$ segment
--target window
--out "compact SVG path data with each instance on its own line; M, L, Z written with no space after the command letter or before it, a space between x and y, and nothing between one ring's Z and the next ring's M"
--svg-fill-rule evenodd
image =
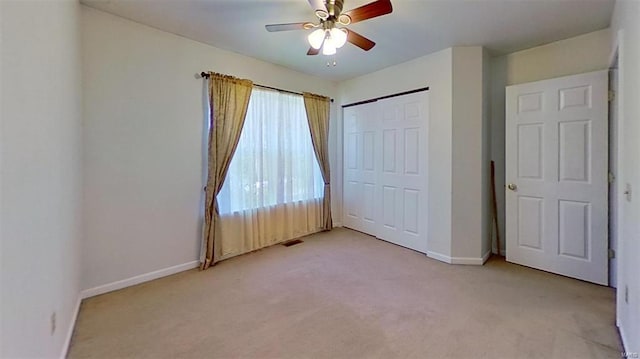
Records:
M237 149L231 162L224 185L218 197L219 208L221 214L273 206L294 202L310 200L323 197L323 182L320 170L313 148L302 96L283 93L258 88L254 88L252 92L246 118Z

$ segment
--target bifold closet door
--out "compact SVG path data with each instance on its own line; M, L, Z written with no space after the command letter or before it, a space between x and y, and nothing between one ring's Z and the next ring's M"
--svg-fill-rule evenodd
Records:
M425 253L427 249L427 239L428 199L427 195L428 149L428 91L401 96L379 101L377 112L380 117L381 149L380 170L378 174L378 187L380 191L380 204L379 229L375 236L390 242Z
M427 251L427 223L428 207L427 187L428 161L428 92L419 92L352 107L344 108L344 225L396 244L422 252Z
M375 236L378 231L377 214L379 204L377 184L380 168L380 143L379 118L376 113L376 103L372 103L346 108L343 113L344 123L344 215L344 226Z

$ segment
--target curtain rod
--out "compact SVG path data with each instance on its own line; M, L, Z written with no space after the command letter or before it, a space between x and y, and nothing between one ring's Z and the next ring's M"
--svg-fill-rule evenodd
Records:
M291 94L300 95L304 95L301 93L283 89L262 85L253 83L254 86L277 91ZM210 74L203 72L200 73L201 78L209 78ZM333 103L334 102L334 98L329 100Z

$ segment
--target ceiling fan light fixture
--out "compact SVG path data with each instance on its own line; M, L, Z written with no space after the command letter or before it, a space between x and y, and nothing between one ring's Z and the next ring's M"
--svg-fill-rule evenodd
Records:
M340 14L338 18L338 22L343 25L345 26L350 24L351 22L351 18L349 15L345 14Z
M334 26L334 28L330 30L331 38L336 48L341 48L346 43L347 39L347 34L346 29L336 28Z
M332 55L336 54L336 46L334 41L331 37L327 37L324 42L324 44L322 48L322 51L323 55Z
M348 42L365 51L372 50L376 43L352 30L348 30L345 26L389 14L393 11L392 0L372 0L368 3L343 13L343 7L345 0L307 0L313 9L320 21L274 24L266 25L266 30L270 32L297 30L308 30L307 37L310 47L306 55L315 56L321 52L325 55L333 55Z
M318 9L319 10L315 10L315 15L319 18L323 20L325 20L329 18L329 14L326 10Z
M324 29L315 29L308 37L308 41L311 46L312 47L317 50L321 48L326 36L325 31Z

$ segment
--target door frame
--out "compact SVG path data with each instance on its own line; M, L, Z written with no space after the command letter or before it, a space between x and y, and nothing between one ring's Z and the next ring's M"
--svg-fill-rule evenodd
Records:
M624 177L624 167L620 165L624 162L623 143L624 123L624 95L623 95L625 79L624 48L624 30L618 30L614 39L609 61L609 69L613 66L617 65L618 72L616 96L617 98L617 127L618 131L617 142L617 154L616 154L618 173L616 177L618 184L621 184ZM624 256L624 240L621 233L624 228L624 199L621 193L622 189L619 185L617 194L618 199L616 211L617 217L614 224L616 227L616 287L616 327L621 328L621 316L626 313L620 309L625 305L625 289L626 285L620 285L620 278L624 271L623 263L625 259Z
M610 98L608 104L609 108L608 121L609 130L615 127L616 133L614 137L609 136L608 150L609 154L609 169L616 168L613 181L608 184L610 188L614 186L613 196L610 194L608 201L608 211L610 215L608 220L609 224L608 234L609 246L614 252L614 258L609 257L609 286L616 288L619 269L619 261L617 257L621 254L620 249L620 233L623 207L621 202L623 199L620 195L621 185L620 180L622 177L621 159L622 153L621 148L622 132L622 120L620 103L621 99L620 95L622 86L619 84L622 80L621 71L619 64L619 56L620 52L618 43L616 43L611 54L608 68L609 72L609 94L613 93L615 101ZM611 74L614 69L617 73L614 85L616 87L612 89ZM612 197L615 196L615 216L611 216ZM611 238L611 226L615 229L615 237ZM615 108L612 115L611 109L612 103ZM615 266L612 266L613 259L615 259ZM616 160L613 164L611 159Z

